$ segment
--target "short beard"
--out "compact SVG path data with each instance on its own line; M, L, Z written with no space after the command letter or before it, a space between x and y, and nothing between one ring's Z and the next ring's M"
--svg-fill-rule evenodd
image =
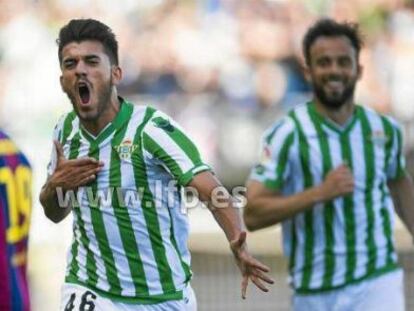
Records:
M82 117L79 112L76 105L76 99L75 95L68 93L66 93L68 97L71 102L74 109L79 119L83 121L90 122L97 121L102 114L110 104L111 94L112 96L112 90L113 84L112 77L110 77L108 84L104 86L102 91L98 95L98 105L96 114L92 116Z
M313 89L315 96L319 99L320 103L326 107L327 108L332 110L336 110L343 106L349 99L353 97L356 83L355 82L350 85L346 87L340 96L336 98L329 98L326 93L321 86L313 85Z

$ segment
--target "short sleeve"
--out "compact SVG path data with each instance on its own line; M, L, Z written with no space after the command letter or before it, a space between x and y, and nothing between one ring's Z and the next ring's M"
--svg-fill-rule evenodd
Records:
M196 146L193 142L180 126L168 116L160 111L156 111L143 130L143 145L145 150L155 159L162 163L169 173L177 180L178 184L185 186L192 180L194 176L203 171L211 170L209 166L204 163Z
M403 149L403 137L401 127L393 120L389 118L390 123L392 128L391 135L388 139L390 139L390 145L389 158L388 165L386 170L388 179L397 179L405 175L406 167L406 163L404 154Z
M259 162L252 169L249 179L258 181L264 184L269 190L278 190L282 188L288 178L291 171L291 167L289 157L290 152L295 139L295 134L293 121L285 117L265 132L262 139L260 152L261 154Z

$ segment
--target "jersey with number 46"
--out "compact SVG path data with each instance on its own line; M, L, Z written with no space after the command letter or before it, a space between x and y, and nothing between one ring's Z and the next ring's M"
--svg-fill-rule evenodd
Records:
M121 99L122 103L116 118L95 138L83 128L74 112L64 115L55 128L55 139L59 140L63 146L64 154L68 160L89 156L104 162L104 167L98 174L96 180L89 185L81 188L71 197L69 192L60 195L62 204L73 201L73 241L68 256L66 282L75 283L85 286L105 297L125 302L152 303L181 298L183 289L191 278L190 255L187 246L188 230L187 215L182 211L180 188L188 184L195 174L210 169L201 160L198 150L181 128L166 115L150 107L135 106ZM53 154L48 173L52 174L56 165L56 154Z

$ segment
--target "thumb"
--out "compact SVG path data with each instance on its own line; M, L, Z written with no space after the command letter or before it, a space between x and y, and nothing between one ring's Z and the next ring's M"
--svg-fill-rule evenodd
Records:
M336 167L339 168L346 168L350 165L348 165L348 161L346 160L344 160L341 164Z
M353 171L352 163L348 160L345 160L342 165L342 166L347 172L352 173Z
M345 160L333 170L338 171L342 171L349 170L350 168L349 163L348 165L348 161Z
M54 139L54 143L57 156L57 162L58 164L63 160L65 159L64 154L63 148L59 141L55 140Z

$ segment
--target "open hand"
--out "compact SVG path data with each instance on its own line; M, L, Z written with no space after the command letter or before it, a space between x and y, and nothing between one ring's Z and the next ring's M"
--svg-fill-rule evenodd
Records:
M235 257L238 266L241 272L243 278L241 284L242 298L245 299L249 278L261 291L267 292L268 290L263 281L269 284L273 284L274 282L270 277L265 274L271 270L267 266L263 264L251 256L247 250L246 239L246 232L242 231L235 239L230 242L230 246Z
M63 191L72 190L76 189L87 184L95 179L98 173L102 168L104 164L96 159L89 157L87 157L69 160L65 158L62 146L58 141L54 141L57 155L57 164L54 173L51 175L50 180L54 187L61 187Z

